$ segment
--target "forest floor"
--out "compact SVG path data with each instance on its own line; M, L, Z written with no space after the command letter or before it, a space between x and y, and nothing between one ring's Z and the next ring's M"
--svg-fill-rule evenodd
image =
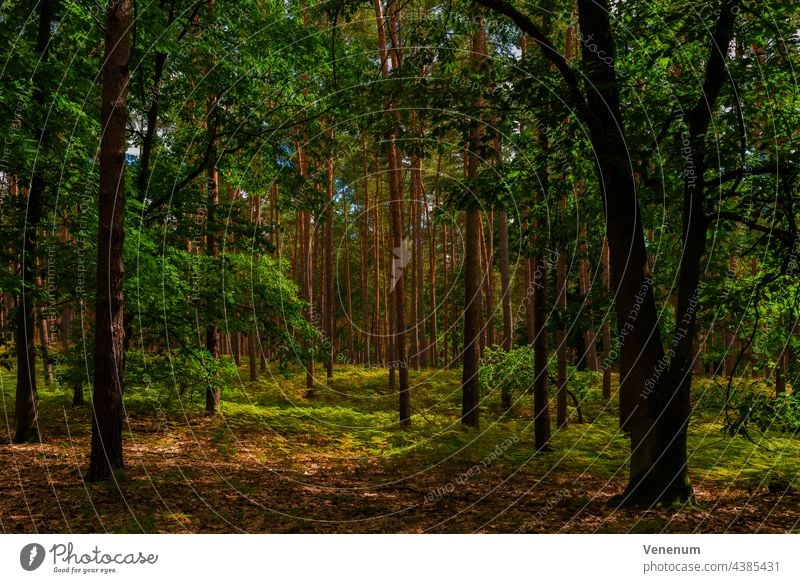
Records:
M456 371L411 371L413 425L403 430L396 426L396 395L387 388L386 371L344 367L310 399L304 397L304 376L264 376L254 384L246 381L224 393L220 415L205 417L200 393L179 398L170 391L131 387L125 399L129 417L125 439L126 471L106 484L85 484L80 477L87 466L90 436L90 407L72 408L70 391L52 386L41 389L41 430L44 444L37 445L0 445L0 532L148 532L361 532L365 533L424 532L646 533L661 532L800 532L800 440L778 433L757 436L758 446L740 437L724 437L710 381L701 381L689 435L690 473L698 503L689 508L650 510L618 508L609 502L625 488L629 440L618 431L615 401L604 401L596 388L589 390L583 402L584 424L576 424L574 412L568 429L553 432L552 451L533 454L530 395L522 394L511 414L499 411L497 394L484 395L480 430L462 430L458 421L460 406L460 373ZM7 444L13 424L13 375L5 372L0 381L6 423L1 440Z

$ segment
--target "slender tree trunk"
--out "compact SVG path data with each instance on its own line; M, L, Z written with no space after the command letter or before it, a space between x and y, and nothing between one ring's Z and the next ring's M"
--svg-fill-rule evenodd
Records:
M449 300L449 327L451 339L451 358L448 362L448 368L455 368L460 364L458 334L458 329L456 325L458 318L458 313L455 300L452 293L448 293ZM450 287L454 286L456 281L455 273L456 257L456 251L455 238L456 228L449 229L449 247L450 259L448 263Z
M22 286L18 306L15 335L17 373L15 399L15 412L16 430L13 443L39 442L40 438L38 426L38 411L39 407L35 365L35 305L37 233L43 210L46 183L42 168L36 167L33 173L24 211L23 245L21 263ZM36 50L42 62L48 59L51 28L55 7L53 0L42 0L39 5L39 21L36 44ZM36 115L41 116L41 126L38 133L40 147L45 146L49 135L44 128L44 111L46 104L46 81L39 75L35 78L34 99L37 110Z
M416 370L420 370L420 358L419 327L421 312L418 312L417 291L421 284L417 277L417 260L418 196L414 164L416 158L412 158L411 176L410 209L411 246L410 255L410 317L410 361Z
M395 142L395 137L393 134L390 138L390 156L394 161L390 171L391 222L394 253L393 254L393 266L392 293L394 301L394 341L399 383L399 406L400 424L409 425L411 420L409 387L408 380L408 365L406 353L405 288L406 275L405 270L405 258L407 253L403 230L403 200L400 155Z
M465 233L464 343L462 377L462 408L461 419L463 425L477 428L479 424L479 414L480 394L478 374L481 351L483 318L481 297L484 277L482 255L483 238L482 233L482 221L478 201L470 200L465 215L466 228ZM481 127L476 121L470 132L470 138L465 158L465 172L467 180L477 179L480 156ZM486 38L483 23L471 38L470 55L471 68L480 73L486 58ZM483 104L480 96L475 104L479 110Z
M452 258L448 260L450 256L448 230L447 225L442 225L442 262L444 303L443 307L444 317L444 326L442 334L443 348L443 360L445 368L450 368L451 356L449 348L449 331L452 326L452 321L450 318L450 304L453 295L450 291L451 280L449 274L449 265Z
M380 281L380 255L379 250L381 239L381 226L380 201L381 169L380 160L376 158L376 179L374 205L373 234L373 274L373 288L375 296L375 307L373 314L372 336L375 348L375 360L378 365L389 360L384 350L384 336L382 332L382 307L384 299Z
M326 161L327 184L326 191L326 206L324 232L324 313L323 311L325 340L328 348L325 355L326 361L326 375L329 380L333 377L333 364L335 348L334 341L334 321L335 317L334 300L334 273L333 250L333 222L334 218L333 207L334 172L334 159L330 156ZM330 131L327 136L332 140L333 135Z
M532 317L534 360L534 444L537 451L548 449L551 435L549 407L548 384L548 362L546 322L547 316L547 266L544 259L540 254L533 258L532 265L532 285L534 289Z
M781 354L778 359L774 370L775 378L775 392L777 396L786 392L786 384L784 372L783 368L784 362L783 354Z
M361 319L362 337L362 363L368 368L371 364L371 342L372 338L371 325L369 283L369 262L370 204L369 181L369 159L367 154L366 131L361 135L362 147L364 198L362 215L361 252L361 305L362 315Z
M480 337L482 325L481 287L480 230L481 217L478 210L468 210L466 214L465 253L465 293L463 362L462 377L462 424L471 427L479 427L479 411L480 395L478 377L478 372L480 357ZM477 166L477 159L470 155L471 165Z
M417 287L415 298L417 317L416 322L418 342L418 351L417 368L426 367L428 362L427 315L425 309L424 249L425 241L423 226L423 217L427 209L424 186L422 176L422 159L418 157L412 163L412 168L416 175L417 189L417 213L415 225L415 239L414 248L415 256L413 268L416 274Z
M215 229L215 213L219 200L218 172L215 164L209 168L207 175L207 215L206 238L206 254L214 261L217 256ZM211 375L208 380L206 391L206 398L205 409L207 414L216 414L221 398L221 391L215 375ZM219 335L215 324L210 321L206 325L206 350L215 361L219 356ZM209 115L214 115L213 110L217 103L213 99L209 105ZM211 313L206 316L211 319Z
M580 227L580 246L581 258L579 264L579 269L580 291L583 301L586 302L591 291L588 257L588 251L586 241L588 236L586 224L582 223ZM584 339L586 346L586 363L589 370L595 371L599 370L599 365L596 344L596 335L594 329L594 315L592 310L586 316L588 323L587 328L584 333Z
M391 295L393 300L393 317L394 333L392 337L399 382L399 415L401 425L409 425L411 420L409 387L408 382L408 366L406 352L406 292L406 244L404 240L403 215L402 165L400 153L397 144L398 130L396 126L388 134L389 150L388 156L390 211L393 250ZM389 18L390 24L388 33L393 39L391 52L387 48L385 23L380 0L374 0L374 6L378 31L379 49L382 65L382 76L387 80L389 73L389 63L394 71L400 68L401 60L399 43L396 38L398 22L397 11L390 11ZM392 103L387 103L387 111L392 111Z
M437 257L437 238L436 225L431 219L430 213L426 206L426 221L428 225L429 247L429 255L428 259L429 267L428 274L431 314L431 330L429 343L428 360L431 367L439 367L438 320L437 269L436 255ZM437 170L436 186L434 190L434 208L438 208L439 200L439 178L441 170L441 155L440 153Z
M484 254L485 276L484 288L486 304L485 314L486 346L491 346L495 345L494 315L494 283L493 279L494 235L493 230L495 210L490 210L485 230L485 236L481 238L482 244L484 248Z
M92 432L90 462L86 479L90 481L106 479L113 472L124 468L122 442L124 378L124 253L125 165L127 110L127 98L131 49L130 38L132 8L130 0L109 0L105 33L105 59L102 65L100 171L96 307L95 312L96 319Z
M603 321L602 334L603 332L603 339L602 396L606 399L611 399L611 376L612 368L611 357L612 339L610 317L605 317ZM602 281L605 292L608 298L611 298L610 287L610 266L609 247L606 239L604 239L602 253Z
M506 211L498 211L497 216L500 240L499 255L501 282L501 299L503 318L503 349L507 352L511 350L513 345L512 312L511 301L509 254L509 237L507 215ZM512 407L512 395L504 386L501 397L501 406L505 411Z
M239 332L232 332L229 336L231 348L231 354L233 358L234 362L237 367L241 365L241 338Z
M557 300L556 301L559 314L556 333L557 353L557 413L556 424L558 428L563 429L568 426L567 363L566 314L567 310L567 277L566 254L563 243L559 241L556 271ZM562 196L559 202L559 213L563 219L566 207L566 196Z
M313 274L312 238L311 233L310 210L302 210L302 219L303 233L301 245L301 253L302 291L303 297L307 304L306 312L308 321L313 324L315 316L312 272ZM308 397L313 397L315 389L315 362L312 355L307 359L306 366L306 393Z
M302 209L298 211L297 222L297 227L299 243L298 250L299 256L299 272L301 296L306 305L305 316L309 323L314 324L314 302L312 278L313 265L311 227L311 215L309 209ZM314 369L315 365L312 353L306 360L305 364L306 372L306 397L314 397L315 383ZM308 163L303 149L304 145L298 141L296 148L297 165L300 176L304 183L308 180ZM303 347L311 352L314 347L307 344Z
M40 348L44 374L45 383L49 385L53 382L54 376L53 368L49 353L50 345L50 339L48 327L48 320L44 314L40 314L37 320L37 325L39 334Z
M347 203L343 204L343 214L344 252L345 279L346 311L347 309L346 318L348 335L347 342L348 349L347 360L348 364L355 364L356 356L354 349L354 332L353 323L354 315L352 303L352 294L351 275L349 245L349 233Z
M249 376L250 381L256 381L258 377L257 368L257 354L258 350L257 341L257 329L254 323L252 324L247 339L248 352Z

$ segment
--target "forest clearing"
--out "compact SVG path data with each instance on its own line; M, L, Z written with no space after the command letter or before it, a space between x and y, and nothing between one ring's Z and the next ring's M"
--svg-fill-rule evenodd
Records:
M497 392L487 392L487 419L482 430L464 432L456 422L460 401L458 371L411 371L410 380L421 419L412 429L398 430L390 409L397 397L386 390L383 370L341 369L312 403L304 399L305 375L294 374L251 383L245 380L223 400L220 416L210 418L199 412L197 394L165 404L156 391L133 386L125 403L131 422L127 433L128 471L116 481L86 486L80 480L90 428L90 409L71 407L71 394L44 391L42 425L46 445L0 450L5 473L0 515L4 532L275 532L279 533L418 532L547 532L551 533L794 532L798 530L800 443L777 432L760 437L757 443L723 436L717 404L722 397L721 386L703 382L697 390L698 405L688 444L697 505L644 511L616 506L611 498L625 488L627 440L617 427L614 401L603 401L598 385L588 389L581 406L585 422L553 435L553 452L534 453L529 400L523 394L511 413L503 413Z

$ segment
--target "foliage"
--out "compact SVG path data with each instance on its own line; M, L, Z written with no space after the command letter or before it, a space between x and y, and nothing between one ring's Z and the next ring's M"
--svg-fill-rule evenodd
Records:
M523 345L506 352L502 347L497 346L487 347L481 360L479 371L479 381L482 389L489 392L502 392L517 396L523 392L531 390L535 379L534 368L534 353L530 345Z
M744 434L749 428L754 427L763 432L770 431L776 431L795 435L800 429L800 395L785 393L775 396L771 396L762 392L752 392L738 398L733 406L735 413L735 419L726 429L732 435Z

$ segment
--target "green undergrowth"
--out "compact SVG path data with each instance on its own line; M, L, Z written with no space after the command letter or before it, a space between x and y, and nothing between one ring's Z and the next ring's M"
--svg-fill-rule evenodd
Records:
M581 387L583 424L577 423L576 411L570 402L570 426L563 431L554 428L550 451L535 453L531 417L532 395L526 392L515 394L513 410L501 411L499 390L483 391L480 429L463 429L460 424L460 370L410 371L413 414L411 427L400 427L397 421L397 392L388 387L386 370L339 366L329 381L320 367L317 371L318 385L312 397L307 394L302 370L281 374L262 373L256 382L247 381L247 366L242 367L239 381L224 390L220 414L198 430L211 432L209 437L223 459L235 459L240 438L255 439L266 448L375 461L390 469L426 468L435 465L447 472L462 472L476 466L505 474L520 470L536 478L578 482L585 477L625 481L630 440L618 430L616 395L608 402L601 398L598 375L577 379L590 387ZM691 479L696 486L750 490L800 488L800 439L791 433L772 431L750 433L751 441L742 436L727 437L722 430L724 418L724 394L717 381L697 379L692 397L694 412L690 426L688 447ZM161 423L167 432L203 422L203 394L199 389L179 394L173 387L128 386L125 401L133 432ZM90 407L71 408L71 390L53 383L40 388L43 437L65 434L68 419L70 432L90 429ZM13 371L0 374L0 388L9 425L13 426Z

